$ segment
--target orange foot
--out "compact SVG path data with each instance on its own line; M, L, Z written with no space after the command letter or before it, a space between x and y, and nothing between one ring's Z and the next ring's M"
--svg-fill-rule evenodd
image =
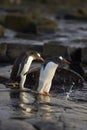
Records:
M44 92L40 92L41 95L50 96L51 96L53 95L45 91Z
M48 96L52 96L53 95L48 92L44 91L44 94Z
M18 83L16 82L14 83L8 83L8 86L17 87L18 85Z

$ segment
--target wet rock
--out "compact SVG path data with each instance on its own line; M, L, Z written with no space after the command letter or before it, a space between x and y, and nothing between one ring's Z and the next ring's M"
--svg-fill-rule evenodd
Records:
M87 20L87 16L81 16L70 14L66 14L64 17L65 19L70 20L70 19L73 20L83 20L81 21L86 20Z
M0 37L4 36L4 28L1 24L0 27Z
M79 20L83 21L87 20L87 8L82 8L84 7L80 8L82 7L77 7L76 9L75 7L73 11L71 7L71 9L67 8L60 9L60 11L57 16L56 18L58 19L62 17L60 16L63 15L63 18L67 20ZM72 7L73 7L73 6L72 5Z
M0 76L0 83L8 82L7 81L8 79L2 76Z
M7 47L7 55L10 60L10 61L14 61L22 52L27 52L25 51L30 52L31 50L40 52L42 49L42 47L38 45L26 45L22 44L24 45L18 44L8 44Z
M74 89L83 88L83 84L84 80L82 76L75 72L69 69L58 68L55 73L52 83L52 86L50 91L53 93L59 93L68 92L68 90L69 92L71 85L73 90ZM25 87L28 87L26 88L32 89L36 91L38 86L39 79L39 75L41 66L41 64L36 63L32 64L32 65L28 73L26 78ZM18 64L14 64L12 70L10 77L12 80L13 81L18 82L20 81L18 77L16 77L16 71L14 71L14 69L17 65Z
M2 43L4 44L0 44L0 61L3 62L10 62L8 63L14 62L14 60L23 52L27 52L25 51L29 52L32 51L36 51L42 53L43 51L43 46L41 45L34 45L28 44L30 45L26 44L27 45L21 44L23 45L19 44L10 44Z
M35 128L30 124L23 121L11 120L3 120L0 124L0 130L35 130Z
M87 55L87 47L83 48L82 49L82 59L83 63L87 64L87 57L86 59Z
M28 16L16 14L9 14L11 15L7 15L5 21L5 25L6 27L20 32L27 33L37 34L37 31L35 23L31 20L33 19Z
M82 64L82 48L77 47L79 48L72 47L68 47L67 50L67 59L69 60L71 64L69 66L70 69L73 70L79 74L83 77L84 77L84 73L85 75L84 70L81 64Z
M0 61L3 62L8 62L9 60L7 56L6 55L7 48L7 44L0 44Z
M52 33L56 32L58 27L56 26L58 26L56 22L57 21L52 20L48 18L42 18L37 20L37 24L38 32L47 33Z
M58 123L50 121L46 121L42 120L43 121L40 121L33 123L34 127L39 130L62 130L63 128L63 123L62 122L58 122Z
M25 49L29 49L29 46L25 45L15 44L8 44L7 47L7 56L9 57L10 61L14 61L15 60L17 56L18 56L23 52L28 50Z
M80 20L84 21L82 20L87 20L87 9L83 8L77 8L75 12L74 13L70 15L66 15L66 18L71 19Z
M61 55L64 56L66 54L64 54L66 51L67 47L59 44L58 42L51 42L44 44L43 49L43 53L44 55L57 56Z
M33 15L33 14L29 16L30 15L20 15L14 14L16 15L11 14L9 15L7 15L5 21L5 26L8 28L24 33L37 34L38 32L41 33L55 33L53 32L57 31L57 25L56 21L52 20L49 18L41 18L37 16L38 17L34 16Z
M0 24L3 25L4 25L5 17L5 15L1 14L0 15Z

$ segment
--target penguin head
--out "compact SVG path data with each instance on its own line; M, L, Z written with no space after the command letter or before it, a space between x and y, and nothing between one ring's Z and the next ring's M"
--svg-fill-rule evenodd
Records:
M66 64L70 64L70 62L61 56L59 56L59 60L64 63Z
M32 56L34 60L42 60L40 61L44 62L44 60L41 56L40 53L36 52L32 52L31 55Z
M60 67L63 67L70 64L70 62L61 56L59 56L58 59L58 63Z

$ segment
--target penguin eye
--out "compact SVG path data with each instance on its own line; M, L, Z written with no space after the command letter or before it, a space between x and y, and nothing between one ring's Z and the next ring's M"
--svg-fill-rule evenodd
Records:
M41 57L42 56L38 53L37 52L37 56Z

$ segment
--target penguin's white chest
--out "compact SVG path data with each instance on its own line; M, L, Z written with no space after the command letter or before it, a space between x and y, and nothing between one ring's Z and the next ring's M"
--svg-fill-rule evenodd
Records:
M33 60L33 58L34 57L30 56L27 61L24 65L23 69L21 73L22 74L24 74L28 71Z
M52 80L55 74L55 72L58 66L58 64L56 64L53 62L49 62L46 66L46 67L41 69L40 74L39 84L38 88L38 92L44 93L42 92L46 91L44 92L49 92L51 86Z
M58 65L52 62L49 62L45 68L44 70L42 67L41 72L41 76L40 76L42 80L43 78L43 81L48 80L50 80L51 81L53 77L58 66Z

